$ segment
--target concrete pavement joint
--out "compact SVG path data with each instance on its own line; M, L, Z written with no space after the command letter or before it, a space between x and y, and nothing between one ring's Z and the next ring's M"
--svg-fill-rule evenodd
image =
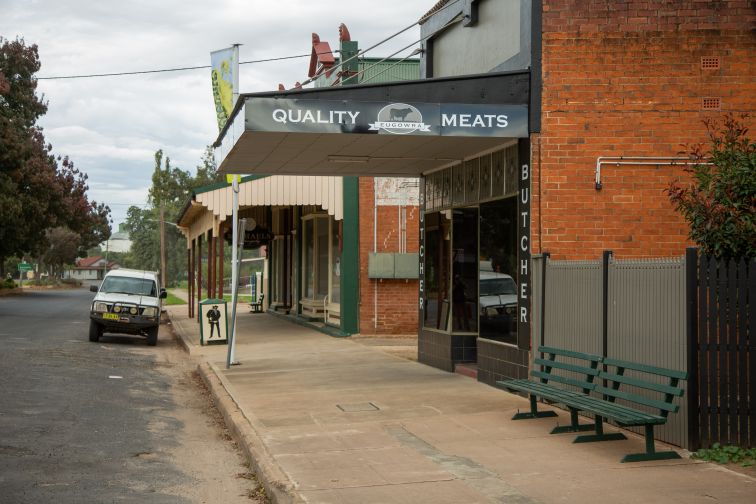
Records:
M446 454L424 440L408 431L403 426L387 425L384 430L397 439L404 445L420 453L474 489L495 502L521 504L539 504L539 501L523 495L493 472L481 465L467 458Z

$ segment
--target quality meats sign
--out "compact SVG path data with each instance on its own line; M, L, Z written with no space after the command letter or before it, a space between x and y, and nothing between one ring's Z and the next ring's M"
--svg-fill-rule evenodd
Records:
M528 115L526 106L514 105L448 104L431 103L371 102L255 98L247 100L245 108L245 130L278 132L412 135L505 137L514 138L526 138L528 134Z

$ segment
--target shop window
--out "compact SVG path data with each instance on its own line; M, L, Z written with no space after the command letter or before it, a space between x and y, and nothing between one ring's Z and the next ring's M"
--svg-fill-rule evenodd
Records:
M478 329L478 228L478 207L472 208L461 208L453 210L452 264L452 332L471 333L476 333Z
M481 204L480 207L479 300L480 337L512 344L517 344L517 288L516 284L517 272L517 251L516 247L517 233L517 202L515 197Z
M317 290L315 298L320 299L328 295L328 288L329 278L328 274L329 268L329 222L327 218L315 219L316 228L317 242L316 246L317 254L316 270L315 274Z
M313 254L315 242L313 233L315 222L313 219L309 219L304 222L303 249L304 296L303 297L312 299L314 296L315 272L313 261Z
M302 314L312 318L322 319L329 323L339 324L340 313L341 243L340 223L328 215L323 213L308 215L302 218L304 231L302 241L303 252L302 263L304 295L300 301L302 308Z
M424 327L446 331L450 314L450 305L449 298L450 292L449 267L451 240L451 226L450 217L451 211L441 211L425 215L425 259L424 278L425 286Z
M331 303L340 304L340 287L341 265L341 232L340 234L341 225L340 221L333 220L331 223L332 227L331 236L331 248L332 252L331 271L331 295L330 299Z

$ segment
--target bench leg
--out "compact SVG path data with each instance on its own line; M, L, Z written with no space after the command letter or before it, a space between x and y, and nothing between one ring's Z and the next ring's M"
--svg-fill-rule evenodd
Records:
M579 436L572 443L580 443L604 441L618 440L622 440L626 439L626 436L620 432L605 434L603 430L603 417L597 416L595 418L595 434Z
M658 460L681 459L680 455L674 451L656 452L654 441L654 425L645 425L646 452L626 455L621 461L622 463L654 460Z
M512 420L529 419L533 418L554 417L558 415L553 411L537 411L537 405L536 396L530 394L530 412L524 413L519 412L512 417Z
M579 424L578 417L578 410L569 407L570 411L570 415L571 423L569 426L558 426L553 429L549 434L557 434L569 432L576 432L589 431L594 430L595 424Z

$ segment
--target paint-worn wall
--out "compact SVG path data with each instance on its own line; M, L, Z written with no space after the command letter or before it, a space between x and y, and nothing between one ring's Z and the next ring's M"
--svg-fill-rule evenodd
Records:
M374 237L376 252L399 252L404 249L407 253L417 253L419 244L419 211L416 198L403 201L396 200L398 193L418 191L410 187L396 187L384 179L384 185L379 178L362 177L359 182L360 268L360 309L359 332L363 334L416 334L417 328L418 281L414 279L386 279L378 280L368 278L368 256L374 249ZM377 228L374 230L374 203L376 199L374 184L378 184ZM407 205L387 204L405 202Z

